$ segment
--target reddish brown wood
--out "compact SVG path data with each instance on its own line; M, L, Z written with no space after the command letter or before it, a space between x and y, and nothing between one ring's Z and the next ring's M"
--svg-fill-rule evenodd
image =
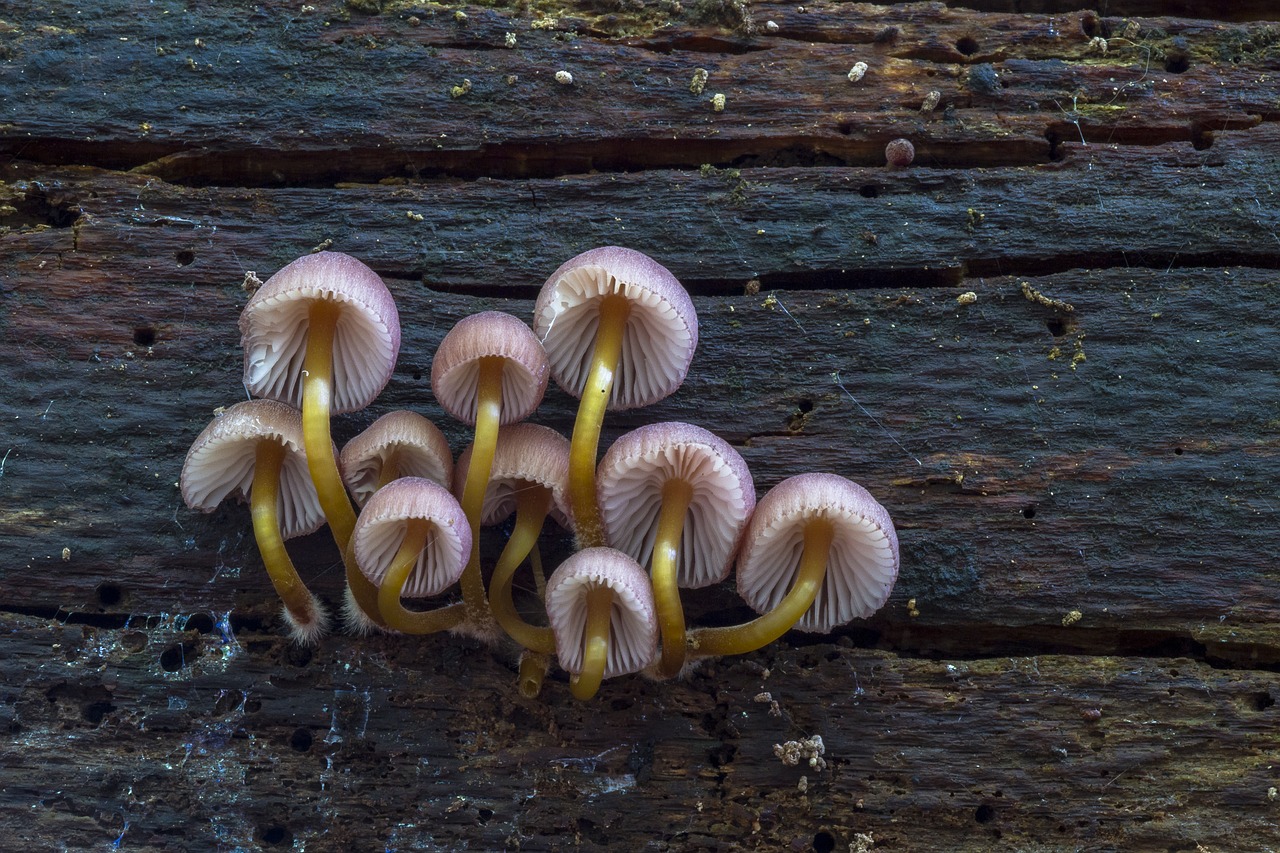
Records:
M1268 849L1274 846L1277 639L1277 373L1277 26L1253 4L1109 3L1106 15L1004 2L983 13L941 5L668 3L454 8L352 2L309 10L272 1L251 7L55 6L7 13L0 23L0 182L0 624L0 720L12 740L0 761L0 825L25 849L591 849L992 850ZM534 702L514 690L515 651L458 638L328 638L314 651L288 647L240 506L201 516L183 507L175 485L184 451L215 409L241 398L237 319L247 271L263 277L320 244L355 254L386 277L404 316L404 346L394 379L374 408L335 421L340 441L388 409L409 406L437 420L460 450L466 430L446 420L428 391L431 352L457 318L494 307L525 317L545 275L578 250L618 242L654 254L692 289L702 342L684 389L655 407L609 418L604 439L655 419L690 419L740 447L761 490L800 470L833 470L862 482L892 511L902 539L902 578L883 612L826 638L799 635L668 684L621 678L584 706L555 672ZM341 600L341 565L324 532L290 546L309 581L331 605ZM691 622L720 624L748 617L728 584L688 598ZM783 765L773 747L822 736L827 768ZM910 136L918 153L911 169L883 169L884 143ZM553 389L537 420L567 431L574 401ZM688 91L694 68L710 72L702 94ZM570 543L546 539L551 564Z

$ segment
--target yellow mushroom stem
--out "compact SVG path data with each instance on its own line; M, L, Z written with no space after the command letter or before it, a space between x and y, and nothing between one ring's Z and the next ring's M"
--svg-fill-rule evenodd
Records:
M490 584L489 601L493 614L499 624L510 637L525 648L543 654L553 654L555 650L554 635L549 627L533 625L524 620L516 610L511 592L514 573L534 549L552 501L551 491L542 486L532 483L524 483L516 491L517 508L514 526L506 544L495 565Z
M660 677L671 678L678 674L684 665L686 650L685 622L677 581L680 547L685 520L693 492L690 483L680 478L674 478L664 483L661 506L651 561L651 573L656 612L662 639L662 654L658 670Z
M324 618L315 598L302 581L286 550L279 522L279 484L286 451L280 440L260 440L256 447L254 475L250 495L251 513L255 538L266 570L278 595L301 633L318 630L322 626Z
M425 519L409 518L407 522L404 538L378 588L378 608L385 623L391 628L410 634L427 634L450 629L461 623L468 613L464 603L458 603L427 611L409 611L402 605L401 596L406 582L415 567L419 557L428 544L433 528L433 523Z
M461 585L468 621L477 626L490 622L489 608L480 567L480 525L484 496L491 473L502 412L502 376L505 359L498 356L490 356L479 359L476 420L470 460L460 503L471 529L472 547L469 560L461 578Z
M750 622L737 626L697 629L691 633L691 645L699 656L715 656L744 654L763 647L779 638L798 622L812 605L824 581L831 543L834 537L834 525L826 519L816 518L806 524L803 534L803 549L794 584L774 609Z
M577 699L587 700L593 697L599 689L607 663L610 640L610 627L614 595L610 586L598 585L588 589L586 604L587 612L582 643L583 652L580 671L571 677L571 692Z
M611 394L630 310L630 302L623 296L615 294L601 299L598 325L591 363L576 418L570 446L569 494L575 524L579 548L598 547L606 544L596 493L596 473L598 445L603 419Z
M345 549L355 524L355 514L338 470L331 437L330 424L333 396L333 345L337 323L343 307L338 303L323 299L312 302L309 314L309 326L303 369L302 410L304 445L311 477L333 536L340 551Z
M375 492L391 482L402 477L401 464L404 455L399 445L395 445L389 452L380 469L376 483Z
M544 572L540 555L540 551L535 540L535 542L529 553L529 557L531 568L534 578L536 594L539 599L545 601L546 583L546 576Z
M384 629L388 627L380 612L378 587L369 580L359 568L355 561L353 543L349 540L347 546L342 552L348 589L359 613L353 616L357 619L362 616L378 627ZM375 491L401 476L400 466L401 454L399 449L393 449L381 467ZM358 626L356 630L369 631L369 626Z
M536 698L539 693L548 668L550 660L549 655L526 650L520 657L518 684L520 693L524 697L530 699Z
M368 633L375 627L385 629L390 627L381 614L379 604L379 587L366 577L356 563L354 555L354 542L352 538L343 552L343 560L350 599L355 605L359 613L349 613L348 628L357 633Z

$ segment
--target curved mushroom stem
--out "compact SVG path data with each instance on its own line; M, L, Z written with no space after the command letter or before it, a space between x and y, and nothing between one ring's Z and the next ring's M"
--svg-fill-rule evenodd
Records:
M491 473L502 411L502 373L505 359L495 356L481 358L478 372L477 409L471 458L460 503L471 527L472 539L471 556L460 580L469 623L480 625L490 621L489 607L480 568L479 533L484 496Z
M622 295L610 295L601 300L598 326L591 364L575 421L570 450L569 495L580 549L606 545L596 491L596 472L598 444L605 410L609 402L630 309L630 302Z
M679 673L684 664L686 653L685 623L677 580L679 551L685 518L692 496L692 487L684 479L674 478L664 483L661 506L651 561L651 573L656 612L662 637L662 654L658 669L659 676L670 679Z
M401 592L421 553L427 545L433 523L424 519L410 518L407 522L405 536L378 588L378 606L382 617L389 627L410 634L427 634L449 629L461 623L468 613L464 604L458 603L428 611L415 612L405 609L401 601Z
M552 496L550 490L538 485L529 483L516 491L517 506L515 524L506 544L495 566L490 584L489 603L495 618L506 633L526 649L546 655L555 653L554 635L549 627L532 625L523 619L516 610L512 596L512 584L514 573L534 548L551 504Z
M342 554L347 583L346 598L343 611L345 623L349 632L361 636L389 628L380 611L379 604L379 587L371 582L359 568L354 558L354 537L348 543Z
M337 303L322 299L312 302L309 314L309 328L303 368L303 436L309 471L331 531L340 551L345 549L355 524L355 513L340 476L333 450L330 427L333 392L333 341L342 307Z
M549 656L538 652L526 651L521 655L519 670L519 692L526 698L531 699L536 698L540 691L544 679L549 667Z
M257 443L254 474L250 495L251 513L255 537L265 567L276 591L282 601L291 626L291 633L295 641L304 644L315 642L326 628L326 617L318 601L301 580L285 548L279 522L279 484L286 451L282 443L276 440L264 440Z
M591 699L599 689L607 663L610 639L610 626L614 592L607 585L593 586L587 593L587 612L583 637L583 657L580 671L571 677L571 692L579 700Z
M344 620L350 632L359 635L366 635L380 629L384 630L388 627L379 610L379 589L363 573L355 562L353 545L350 538L342 553L347 583L347 595L344 607ZM377 483L377 490L400 477L400 451L394 448L382 465Z
M744 654L762 647L779 638L798 622L812 605L825 577L830 546L834 535L834 527L830 521L820 518L810 521L804 528L803 550L794 584L774 609L752 621L738 626L699 629L691 632L691 645L698 656L714 656Z
M544 572L540 555L540 551L535 541L528 555L534 579L536 595L541 600L545 601L546 593L546 576Z

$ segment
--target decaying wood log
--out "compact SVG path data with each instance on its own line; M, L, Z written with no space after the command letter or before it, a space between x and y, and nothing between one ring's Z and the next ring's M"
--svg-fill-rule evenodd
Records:
M446 6L364 0L302 6L272 1L243 8L61 4L0 14L0 553L0 716L11 738L0 759L0 825L27 849L381 849L1196 850L1276 850L1280 594L1276 566L1280 384L1274 353L1280 259L1280 28L1264 3L1111 2L1099 13L1055 3L916 4L671 2ZM794 634L753 656L705 664L678 682L618 679L584 706L554 671L536 701L517 695L514 650L457 638L328 637L314 650L288 645L241 506L201 515L184 508L175 484L187 446L217 408L243 398L237 319L248 282L321 245L357 255L389 282L405 325L397 373L373 408L334 421L340 443L385 411L409 407L437 421L458 451L468 438L430 396L431 353L457 319L491 307L529 318L536 288L568 256L613 242L659 257L692 291L702 339L685 387L655 407L608 417L604 441L649 421L690 420L725 436L749 461L759 492L800 470L833 470L865 484L891 511L902 540L902 576L886 609L829 637ZM307 580L331 606L342 600L341 563L324 531L289 545ZM749 616L729 584L688 597L691 622L724 625ZM576 402L553 388L535 420L568 432ZM901 135L916 145L911 168L885 169L884 143ZM546 539L548 560L568 552L567 537Z

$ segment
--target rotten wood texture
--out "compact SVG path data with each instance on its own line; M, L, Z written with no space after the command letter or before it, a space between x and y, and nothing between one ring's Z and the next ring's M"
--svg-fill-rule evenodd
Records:
M342 641L302 655L274 637L235 638L223 624L198 626L157 618L120 631L5 616L6 651L0 671L14 698L0 707L12 735L4 751L7 833L22 849L120 849L165 851L297 848L332 850L509 849L860 850L949 850L1262 850L1274 845L1277 674L1217 668L1180 658L1056 656L933 662L826 642L708 665L682 682L660 684L637 678L608 684L597 702L573 702L564 683L549 684L539 700L522 700L489 652L456 639ZM802 746L822 738L821 762L786 765L774 747Z
M13 738L0 760L0 826L28 847L158 849L868 849L1276 849L1276 763L1280 398L1273 346L1280 261L1280 25L1131 15L1216 14L1209 4L1110 3L1111 16L1038 4L1038 15L908 6L716 2L482 8L363 3L206 9L121 2L0 14L0 152L0 617L9 641L0 660L0 716ZM647 421L691 420L726 436L748 459L759 491L800 470L832 470L864 483L890 510L902 536L903 574L887 608L830 638L794 635L751 657L708 665L675 684L619 679L589 705L575 704L558 674L535 702L517 697L512 648L482 649L463 639L328 638L315 651L288 647L241 506L202 516L183 507L175 483L186 447L215 410L243 397L236 323L248 270L263 277L319 244L355 254L387 278L405 325L396 376L373 408L335 421L340 441L392 408L415 408L444 427L456 450L467 440L429 395L430 354L456 319L492 307L526 317L544 276L577 251L609 242L655 254L691 288L702 342L684 389L657 406L608 418L605 441ZM341 600L341 566L324 532L290 545L306 577L331 605ZM728 623L748 616L728 584L688 598L691 622ZM784 766L773 745L822 736L826 769ZM574 402L553 388L536 420L568 431ZM898 135L916 142L911 169L883 169L883 144ZM710 72L701 94L688 90L695 68ZM1236 21L1263 15L1239 3Z

